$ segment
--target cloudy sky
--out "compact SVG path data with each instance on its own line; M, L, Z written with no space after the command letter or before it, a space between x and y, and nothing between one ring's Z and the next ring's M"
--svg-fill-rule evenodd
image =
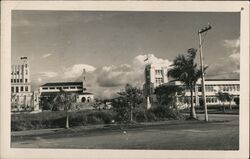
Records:
M213 28L206 35L203 47L205 62L209 67L207 73L207 78L239 78L239 60L240 13L214 13L166 12L120 12L54 11L12 11L12 63L19 63L20 56L27 56L31 66L31 77L33 88L37 88L41 84L52 81L76 81L80 79L82 68L87 69L87 79L89 90L101 97L110 97L122 88L127 82L138 86L142 86L144 80L143 71L145 63L144 60L147 55L151 56L151 62L163 63L167 65L179 54L185 53L191 47L198 48L198 36L197 31L210 22Z

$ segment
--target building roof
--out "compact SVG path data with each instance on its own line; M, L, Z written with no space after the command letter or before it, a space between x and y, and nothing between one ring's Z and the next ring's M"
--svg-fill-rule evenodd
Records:
M59 94L59 92L41 92L41 96L49 96L47 97L51 96L49 97L53 96L57 96L55 95ZM69 92L65 92L68 93L74 93L79 94L82 92L80 91L71 91Z
M205 79L205 81L239 81L241 79Z
M67 86L78 85L82 85L82 82L53 82L49 83L46 83L41 86Z
M94 93L86 92L83 92L79 93L79 95L92 95Z

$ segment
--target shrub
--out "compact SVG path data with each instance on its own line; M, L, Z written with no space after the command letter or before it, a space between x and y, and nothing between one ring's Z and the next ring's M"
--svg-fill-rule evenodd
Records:
M65 125L66 112L64 111L60 111L56 112L52 111L53 112L44 112L36 114L12 114L11 126L11 130L13 131L30 130L35 129L56 128L63 128ZM95 111L91 110L83 110L85 111L81 111L71 112L69 114L69 122L70 126L81 126L89 124L100 124L104 123L106 124L111 123L115 115L111 110L104 110L100 111L96 110Z
M184 119L184 116L175 109L171 108L167 106L161 105L162 106L158 106L154 108L151 110L154 115L159 119Z

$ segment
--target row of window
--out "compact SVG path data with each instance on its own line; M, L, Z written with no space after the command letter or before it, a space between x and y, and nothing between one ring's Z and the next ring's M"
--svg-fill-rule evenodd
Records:
M218 102L218 98L216 97L206 97L206 102L209 103L217 103ZM185 98L180 97L179 100L179 101L183 101L185 103L190 104L191 102L191 101L190 97L183 97ZM194 103L196 103L196 100L194 96L193 101L194 99Z
M156 80L156 84L162 84L163 82L163 78L159 78L161 77L154 79Z
M11 79L11 83L23 83L23 79ZM25 79L25 83L29 82L28 81L28 79Z
M11 92L14 93L25 92L29 92L29 87L27 86L23 87L25 86L12 86L11 88Z
M239 85L235 86L237 85L225 85L223 86L205 86L206 92L215 92L221 90L219 91L224 91L231 92L240 91L240 86ZM220 90L216 90L215 88L216 87ZM198 90L201 91L201 88Z
M71 86L69 87L45 87L41 88L44 90L48 90L49 88L49 90L62 89L82 89L82 87L80 86Z
M164 71L160 70L155 70L155 74L158 75L162 75L163 73L162 72Z
M18 71L14 72L11 72L11 75L21 75L22 73L22 71ZM28 70L25 70L25 74L28 75Z

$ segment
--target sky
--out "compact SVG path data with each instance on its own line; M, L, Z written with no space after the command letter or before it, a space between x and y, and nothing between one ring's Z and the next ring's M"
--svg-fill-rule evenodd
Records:
M206 78L239 78L240 52L240 13L232 12L153 12L88 11L25 11L17 10L12 12L12 64L20 63L20 56L28 56L31 69L31 83L34 90L46 82L71 81L80 81L83 67L87 70L87 82L88 90L102 98L110 98L124 87L127 82L139 87L142 87L144 80L143 72L145 65L144 59L149 55L151 63L159 63L169 65L177 55L186 53L189 48L198 48L199 41L197 31L209 23L213 28L204 34L203 51L205 63L208 67L206 74ZM197 56L197 61L199 64L199 56Z

